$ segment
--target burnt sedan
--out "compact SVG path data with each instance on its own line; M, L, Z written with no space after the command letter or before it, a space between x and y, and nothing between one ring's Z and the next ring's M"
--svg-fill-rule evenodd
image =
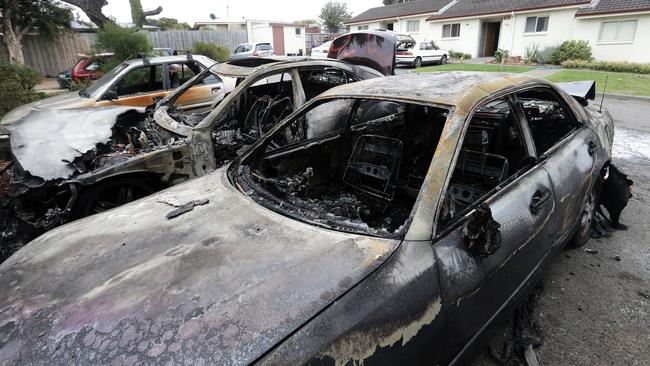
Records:
M251 364L382 364L458 364L469 358L491 328L528 290L550 259L568 242L578 244L588 240L598 188L608 174L613 136L612 120L608 113L585 107L552 83L527 76L473 73L438 73L379 78L336 87L313 99L277 125L234 162L210 174L118 208L54 229L28 244L0 267L0 364L136 364L140 363Z
M63 223L112 208L214 170L236 157L278 122L317 95L335 86L378 77L391 72L393 64L394 40L384 33L358 33L341 37L340 44L341 59L313 60L305 58L266 58L244 59L218 64L200 73L144 113L118 106L104 108L49 110L36 107L25 108L10 126L12 163L0 161L0 245L0 260L21 242ZM212 103L187 102L203 96L196 93L198 86L212 88ZM366 48L372 49L373 56L386 54L383 64L357 51ZM365 40L364 48L349 40L358 38ZM233 85L226 87L219 80L231 80Z

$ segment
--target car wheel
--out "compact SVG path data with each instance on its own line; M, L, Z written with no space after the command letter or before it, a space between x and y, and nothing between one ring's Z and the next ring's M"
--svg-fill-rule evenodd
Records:
M158 191L164 187L160 182L150 178L124 177L126 178L119 178L100 183L85 190L79 196L71 211L71 217L73 220L85 217L111 209L147 196Z
M420 68L422 65L422 59L420 57L416 57L416 58L413 63L413 68Z
M447 55L443 55L441 58L440 63L442 65L447 64L448 60Z
M582 209L579 214L579 226L576 232L569 242L568 246L572 248L577 248L582 246L587 243L591 235L591 232L594 225L596 211L598 203L598 192L597 187L600 185L598 185L592 189L585 202Z

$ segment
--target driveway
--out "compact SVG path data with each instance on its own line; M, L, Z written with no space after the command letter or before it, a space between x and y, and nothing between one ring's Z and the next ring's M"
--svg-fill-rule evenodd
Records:
M610 110L616 122L616 130L614 148L614 163L630 176L635 183L633 189L634 197L622 215L621 222L629 226L628 231L616 231L607 239L591 239L583 248L565 251L547 271L544 281L544 290L534 315L541 326L544 344L536 350L540 365L650 365L650 277L650 172L650 100L607 97L604 103ZM478 366L499 365L485 352L471 365ZM592 254L585 252L587 248L592 250ZM498 332L495 340L500 338Z

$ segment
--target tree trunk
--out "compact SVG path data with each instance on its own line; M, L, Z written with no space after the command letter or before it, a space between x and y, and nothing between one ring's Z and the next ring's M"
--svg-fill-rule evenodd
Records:
M22 33L20 30L16 32L14 30L11 18L14 4L12 1L7 1L7 6L3 10L2 27L4 35L3 38L9 54L10 63L21 65L25 64L22 48Z
M109 18L102 13L102 8L107 4L107 0L61 0L64 2L75 6L81 9L88 17L94 24L101 28L108 23L113 24L114 22Z

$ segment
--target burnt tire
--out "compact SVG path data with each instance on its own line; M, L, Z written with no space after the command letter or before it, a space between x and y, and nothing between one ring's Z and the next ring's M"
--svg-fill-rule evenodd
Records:
M422 65L422 61L421 57L416 57L414 61L412 66L416 69L421 67Z
M591 234L595 221L595 216L599 200L599 191L600 183L599 181L591 191L587 197L578 218L579 222L579 226L574 235L568 242L567 246L571 248L578 248L587 243L591 236Z
M164 188L163 184L159 181L148 177L123 177L109 180L90 187L81 192L71 210L71 219L74 220L85 217L111 209L147 196L156 192Z

